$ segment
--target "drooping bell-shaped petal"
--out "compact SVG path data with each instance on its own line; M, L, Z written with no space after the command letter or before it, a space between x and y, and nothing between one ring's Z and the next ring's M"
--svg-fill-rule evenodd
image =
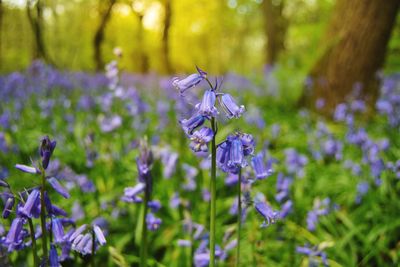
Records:
M122 198L123 201L131 203L134 202L134 203L138 203L142 201L143 200L139 197L137 195L143 192L145 188L145 184L143 183L138 183L136 186L132 187L128 187L124 189L124 195Z
M266 227L272 223L274 223L278 217L279 216L279 212L273 210L267 203L263 201L260 201L255 203L255 208L258 213L264 218L264 222L262 223L261 227Z
M203 125L205 121L205 117L202 115L196 114L191 117L192 118L186 119L184 119L180 121L181 126L184 131L187 135L191 135L195 129Z
M14 197L11 195L7 198L3 211L2 216L4 219L8 218L11 212L14 205L15 201Z
M74 242L74 240L86 230L87 226L88 225L84 224L82 225L74 231L70 237L69 236L69 240L70 242Z
M224 142L219 145L218 145L217 149L216 154L217 165L222 171L227 172L229 171L228 163L230 155L230 151L231 143L228 141L224 141Z
M23 227L24 221L24 219L20 217L18 217L13 220L8 233L5 240L6 244L13 244L18 242L18 239Z
M55 246L53 245L55 244L51 244L50 246L49 261L50 267L57 267L59 266L57 250Z
M51 141L49 137L48 136L44 136L41 141L41 145L39 149L39 152L42 159L42 167L45 169L47 169L50 159L51 156L56 146L56 141Z
M236 167L240 168L245 166L245 163L243 151L243 146L241 140L238 138L233 138L231 142L230 153L230 158L228 162L228 166L232 167Z
M102 246L106 244L106 240L104 235L103 232L99 226L95 225L93 226L93 230L95 234L96 239L99 243Z
M29 218L35 217L33 215L33 213L34 209L40 204L40 200L39 195L40 197L40 193L39 189L33 189L29 195L25 204L20 210L20 213Z
M151 210L153 212L157 212L161 207L162 206L160 201L158 200L151 200L153 201L149 201L147 204L147 205Z
M48 181L55 191L65 198L67 199L71 196L70 195L67 189L66 189L60 184L56 178L52 177L53 178L48 179Z
M52 221L52 227L53 239L54 243L59 244L64 242L64 229L60 219L56 218L53 218Z
M219 101L228 118L230 119L233 118L239 118L244 111L245 111L245 107L243 105L239 106L238 106L233 98L230 94L224 94L218 99L221 101Z
M161 220L160 218L155 217L153 213L149 213L146 215L146 219L147 229L153 231L157 230L160 226L162 221Z
M198 110L199 114L204 116L211 117L215 117L218 113L218 111L215 106L216 99L216 95L215 91L211 90L206 90L203 96L201 103L197 104L196 107Z
M187 90L197 85L203 80L206 78L207 73L203 71L199 68L197 66L198 73L192 74L185 78L184 79L174 78L172 82L173 86L180 91L181 95L182 94Z
M255 147L255 143L254 138L251 134L241 133L240 135L240 139L242 143L243 147L243 152L244 156L247 156L253 154Z
M29 166L21 164L16 164L15 167L19 170L27 173L36 174L40 172L34 167Z
M251 163L257 179L261 180L266 178L271 175L273 171L272 170L271 166L272 164L270 160L267 164L264 164L264 159L263 154L259 153L259 154L252 158Z
M214 134L213 130L207 127L204 127L197 131L196 131L191 135L190 140L191 140L190 147L194 152L207 152L208 150L208 144L212 139L214 135Z

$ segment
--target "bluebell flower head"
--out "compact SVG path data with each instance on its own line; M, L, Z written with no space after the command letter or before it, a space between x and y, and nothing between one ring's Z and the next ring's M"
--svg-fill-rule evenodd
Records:
M265 196L260 193L258 194L257 194L254 200L254 206L257 212L264 218L264 222L261 225L262 228L269 226L271 223L275 223L276 221L279 217L279 212L272 209L272 208L265 200Z
M103 232L99 226L95 225L93 225L93 229L96 239L99 243L102 246L106 244L106 240L104 235Z
M207 152L208 150L208 144L212 139L214 135L214 133L211 128L205 127L204 127L199 130L194 132L190 137L191 142L190 145L191 149L195 152Z
M172 82L173 86L180 91L181 95L182 94L187 90L196 86L197 85L206 78L207 75L208 74L199 68L197 67L196 66L198 73L192 74L185 78L184 79L174 78Z
M70 195L67 189L66 189L60 184L56 178L52 177L53 178L49 178L48 181L55 191L65 198L67 199L71 196Z
M155 217L153 213L149 213L146 215L146 219L147 229L153 231L157 230L160 226L162 222L160 218Z
M39 152L42 159L42 167L45 169L47 169L50 159L51 156L56 146L56 141L51 141L49 137L48 136L44 136L41 141L41 145L39 149Z
M151 200L153 201L149 201L147 204L147 205L151 210L151 211L155 213L156 212L162 207L161 202L158 200Z
M260 180L264 179L272 175L273 172L272 167L272 161L268 161L266 165L264 162L264 157L262 153L259 153L251 159L251 164L256 175L256 178Z
M12 245L19 242L19 237L24 225L25 221L23 218L19 217L16 217L12 222L8 233L6 237L5 242L7 244Z
M216 94L214 90L206 90L203 96L201 103L197 104L196 107L198 110L199 114L208 117L215 117L218 113L218 111L216 107L215 106L216 98Z
M195 129L203 125L205 121L206 117L202 115L198 114L194 114L191 118L187 119L184 119L180 121L181 126L185 133L189 136L192 134Z
M4 219L8 218L11 212L15 202L15 200L14 196L10 195L11 196L7 196L7 199L5 204L4 207L3 211L2 216Z
M53 235L53 239L54 243L59 244L63 243L65 241L64 238L64 229L61 221L59 218L53 217L51 227Z
M57 267L59 266L59 262L58 257L57 250L54 244L51 244L50 247L49 257L49 261L50 267Z
M29 166L21 164L16 164L15 167L19 170L27 173L36 174L41 172L34 167Z
M238 118L244 113L245 109L246 108L242 105L238 106L233 98L230 94L224 94L219 97L219 101L221 106L229 119L234 118Z
M151 181L151 172L150 172L153 162L153 156L152 152L148 146L145 142L142 142L140 149L140 153L136 160L138 172L139 174L139 181L146 184Z
M123 201L133 203L131 202L137 203L142 202L142 199L139 197L137 195L143 192L145 188L145 183L139 183L134 187L128 187L124 189L124 195L122 198Z
M37 209L39 209L38 207L40 203L40 192L38 188L32 190L27 199L24 206L19 210L20 213L29 218L36 217L35 215L34 217L35 212L33 212Z
M324 266L329 266L326 253L316 247L310 248L309 246L305 246L301 247L299 246L295 248L297 253L305 255L309 257L310 265L311 266L317 266L319 265L318 261L315 261L319 258Z

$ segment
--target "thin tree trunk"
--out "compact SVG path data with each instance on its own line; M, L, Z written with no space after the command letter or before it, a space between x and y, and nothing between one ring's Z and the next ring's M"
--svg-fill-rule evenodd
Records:
M164 68L165 72L168 74L172 73L170 58L169 38L169 34L171 23L172 12L171 5L172 0L164 0L164 20L162 42L162 49Z
M33 0L27 0L27 14L34 36L35 41L34 46L33 59L42 59L50 63L51 63L46 50L43 37L43 10L42 5L40 0L36 0L36 5Z
M300 101L301 105L313 107L318 99L322 99L326 102L322 112L329 115L338 104L345 101L354 94L353 89L358 88L359 92L358 98L365 100L369 107L372 107L378 95L378 88L379 84L377 72L383 65L386 51L400 2L399 0L368 1L362 0L338 0L323 43L326 49L309 73L313 83L305 91Z
M134 10L134 9L131 4L132 10L133 14L134 13L138 20L138 29L137 33L136 40L138 47L137 51L139 59L139 71L142 73L147 73L149 70L149 59L146 52L144 44L144 34L143 19L144 15L142 12L138 12Z
M102 53L101 46L104 40L104 35L106 26L109 21L111 17L112 9L114 5L116 2L116 0L109 0L108 5L105 11L101 12L101 20L99 25L97 29L93 40L94 52L94 59L96 67L96 70L99 71L103 70L104 66L104 62L102 57ZM99 4L101 5L101 1Z
M266 47L266 63L269 65L273 65L277 62L278 58L281 53L285 48L284 43L287 30L288 23L286 19L283 14L283 10L285 2L284 0L277 1L269 0L263 0L263 8L265 20L265 35L267 40Z

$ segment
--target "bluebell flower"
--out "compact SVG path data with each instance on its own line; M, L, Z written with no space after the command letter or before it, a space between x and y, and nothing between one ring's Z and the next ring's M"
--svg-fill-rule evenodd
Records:
M29 166L21 164L16 164L15 166L17 169L27 173L36 174L41 172L34 167Z
M142 199L140 197L136 196L144 191L146 186L145 183L139 183L134 187L126 187L124 190L124 195L122 198L123 201L132 203L133 202L137 203L142 202Z
M95 234L96 239L99 243L101 247L102 246L106 244L106 240L104 235L103 232L99 226L95 225L93 225L93 230Z
M256 175L256 178L260 180L264 179L272 175L273 172L272 167L272 161L268 161L267 164L264 164L264 158L262 153L259 153L251 159L251 164Z
M287 200L281 207L281 209L279 213L280 218L282 219L286 217L292 210L293 204L292 200Z
M5 244L12 245L20 242L19 237L19 236L23 228L24 222L25 224L25 219L20 217L16 217L12 222L8 233L5 240Z
M320 250L316 247L310 248L309 246L299 247L300 246L296 247L296 251L297 253L305 255L309 257L309 266L318 266L319 264L319 262L317 260L318 257L322 262L324 266L328 266L327 256L326 253Z
M203 96L201 103L200 103L196 105L196 109L198 109L199 114L208 117L215 117L218 113L218 111L216 107L215 106L216 98L216 94L214 90L206 90Z
M60 219L53 217L52 220L51 225L52 225L51 229L53 234L53 239L54 243L59 244L64 242L64 229Z
M208 143L213 139L214 133L211 129L207 127L204 127L199 130L194 132L190 137L191 142L190 144L190 148L195 152L200 152L198 151L207 152L208 150Z
M158 200L151 200L153 201L149 201L147 204L147 205L151 210L151 211L155 213L156 212L162 207L160 206L162 206L160 201Z
M258 193L255 198L254 201L254 206L256 210L264 219L263 223L261 225L262 228L269 226L271 223L275 223L276 221L279 217L279 212L275 210L273 210L271 206L266 202L264 194Z
M51 141L49 137L47 136L45 136L41 141L41 145L39 150L41 158L42 158L42 167L45 169L47 169L50 159L51 156L56 146L56 141Z
M58 267L59 265L57 250L54 244L51 244L50 247L49 259L49 263L50 267Z
M284 177L285 176L281 173L279 173L277 180L276 189L277 187L277 194L275 195L275 199L280 203L286 198L288 198L289 194L289 188L292 182L292 181L290 178Z
M194 114L191 118L187 119L184 119L180 121L181 126L185 133L189 136L192 134L195 129L203 125L205 121L206 117L202 115L198 114Z
M65 198L67 199L71 196L70 195L67 189L66 189L60 184L56 178L52 177L53 178L49 178L48 181L55 191Z
M329 205L330 203L330 198L326 198L322 201L318 198L314 200L313 209L307 213L307 229L310 231L315 231L317 225L319 220L319 217L323 215L327 215L330 211Z
M233 98L230 94L223 94L219 99L221 107L222 107L226 114L229 119L234 118L238 118L240 117L243 112L244 114L245 109L243 105L239 106L238 106Z
M15 202L15 199L13 195L8 195L7 198L6 203L5 203L3 211L2 216L4 219L8 218L11 212Z
M187 90L196 86L197 85L206 78L207 73L200 69L201 68L196 67L198 72L199 73L192 74L185 78L184 79L174 78L172 82L173 86L180 91L181 95L182 94Z
M24 206L19 210L20 213L29 218L36 217L34 214L35 209L39 209L38 207L40 203L40 190L36 188L32 190L27 199Z
M358 204L360 204L363 196L369 191L369 183L364 181L365 182L359 182L357 185L357 193L355 201Z
M147 229L153 231L157 230L160 226L162 221L161 220L160 218L155 217L153 213L150 213L146 214L146 219Z

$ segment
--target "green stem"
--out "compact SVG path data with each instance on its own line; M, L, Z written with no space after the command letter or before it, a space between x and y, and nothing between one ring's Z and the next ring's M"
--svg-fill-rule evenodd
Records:
M47 266L48 260L48 253L47 238L46 219L45 197L45 190L46 176L45 171L42 167L41 170L42 176L41 195L41 212L40 216L41 220L42 238L42 246L43 254L44 266Z
M95 233L93 227L92 230L92 250L91 261L92 267L96 267L95 262L95 240L96 242L95 237Z
M32 248L33 256L34 266L39 266L39 261L37 255L37 247L36 243L34 227L32 221L32 219L28 218L29 227L30 231L30 235L32 244Z
M142 267L146 267L147 265L147 231L146 222L147 208L147 204L149 200L149 186L147 183L144 192L143 210L142 225L142 234L140 252L140 266Z
M211 196L210 201L210 267L214 267L215 265L215 230L216 208L216 139L216 125L215 118L211 117L211 126L214 133L214 134L211 145L211 153L212 157L211 166L211 171L210 192Z
M241 217L242 213L241 194L241 172L241 168L239 169L238 180L238 187L237 185L238 193L238 200L237 198L238 204L237 225L237 241L236 260L236 265L234 266L238 267L240 264L240 242L241 236L240 238L241 228L241 221L242 221Z

